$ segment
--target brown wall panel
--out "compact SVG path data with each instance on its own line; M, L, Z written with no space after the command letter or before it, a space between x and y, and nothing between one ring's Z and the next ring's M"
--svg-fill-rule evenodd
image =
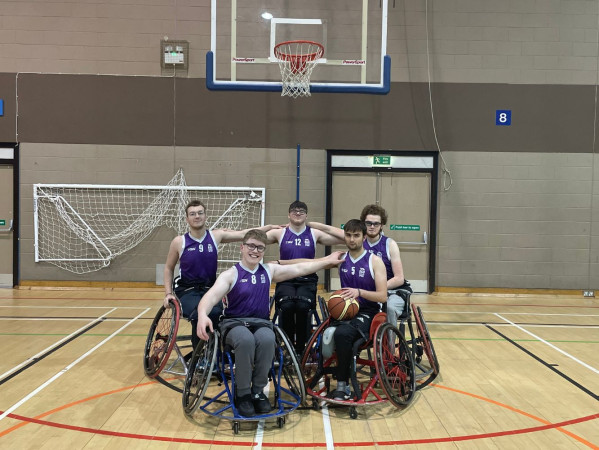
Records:
M290 100L275 93L253 92L213 92L207 90L203 79L179 79L152 77L136 77L20 74L18 78L19 110L18 135L21 142L75 143L141 145L173 145L175 135L178 146L288 148L299 144L305 148L429 150L435 149L427 83L393 83L390 94L383 96L352 94L316 94L307 99ZM592 152L594 103L594 86L479 84L444 83L431 85L437 134L442 150L469 151L587 152ZM5 101L6 114L1 123L0 131L8 142L14 134L14 109L9 101ZM512 126L495 126L496 109L512 109ZM3 91L14 91L14 76L5 75L0 81Z
M17 142L16 133L16 97L15 93L16 79L16 74L4 73L0 73L0 97L4 102L4 115L0 117L0 142Z
M21 74L19 78L19 137L21 142L76 143L101 144L148 145L173 145L173 80L168 78L150 77L128 77L81 75L55 75Z

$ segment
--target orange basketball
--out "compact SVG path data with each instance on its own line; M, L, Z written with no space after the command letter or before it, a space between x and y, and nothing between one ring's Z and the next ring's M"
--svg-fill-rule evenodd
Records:
M340 291L336 291L331 294L327 304L327 308L331 317L336 320L349 320L353 318L358 314L359 308L359 304L356 299L352 298L348 299L341 298Z

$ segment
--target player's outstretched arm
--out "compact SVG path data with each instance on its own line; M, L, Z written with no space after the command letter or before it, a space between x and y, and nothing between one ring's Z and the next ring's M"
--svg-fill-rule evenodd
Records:
M249 230L253 229L257 229L263 231L267 233L272 230L275 230L283 228L279 225L269 224L261 227L251 228L240 230L216 229L211 231L215 240L217 245L221 243L225 243L236 242L242 241L245 235Z
M212 332L214 331L212 322L208 316L208 314L212 309L228 292L234 280L234 272L235 268L233 267L222 273L217 279L214 284L203 296L198 306L198 315L197 336L204 340L208 340L209 336L207 330L208 328Z
M179 250L182 246L182 236L176 236L171 242L164 268L164 273L163 277L164 281L165 295L163 302L164 307L168 307L169 299L175 299L175 296L173 292L173 276L175 267L179 259Z
M313 273L319 270L338 266L343 260L345 254L344 252L336 251L325 257L294 264L286 264L282 265L274 263L269 263L269 267L272 275L272 281L277 282L284 281L293 278Z
M329 245L344 244L344 231L340 228L335 227L330 225L323 224L318 222L313 222L309 221L307 225L315 230L316 240L323 245Z

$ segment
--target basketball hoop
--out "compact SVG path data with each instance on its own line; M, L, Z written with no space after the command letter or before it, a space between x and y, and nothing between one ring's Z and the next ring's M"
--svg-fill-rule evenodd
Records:
M288 96L295 98L302 96L310 96L310 76L319 59L324 55L324 48L322 44L316 42L300 40L281 42L274 47L274 54L278 61L282 77L282 96Z

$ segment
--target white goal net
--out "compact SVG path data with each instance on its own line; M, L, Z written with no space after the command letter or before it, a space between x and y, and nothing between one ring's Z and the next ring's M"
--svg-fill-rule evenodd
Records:
M96 271L108 266L114 258L134 248L159 227L166 226L181 234L186 233L185 207L191 199L199 199L206 205L209 228L245 229L264 225L264 188L206 187L192 187L186 185L183 173L180 169L167 186L34 184L34 212L35 262L47 262L74 273L81 274ZM239 244L221 244L219 248L219 272L239 260Z

